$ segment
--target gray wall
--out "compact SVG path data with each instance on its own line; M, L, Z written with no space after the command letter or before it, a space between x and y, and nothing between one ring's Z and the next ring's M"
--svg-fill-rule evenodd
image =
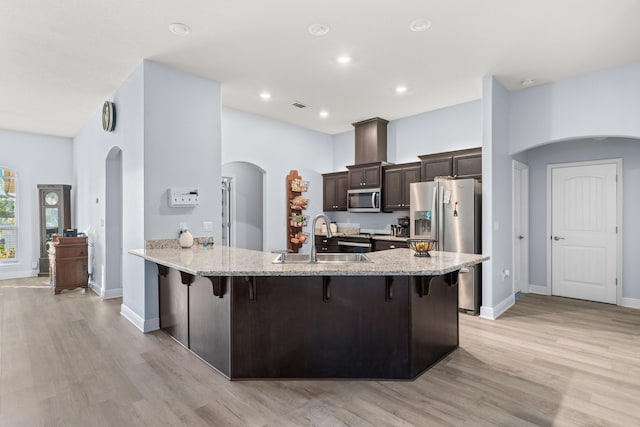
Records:
M74 184L77 190L76 194L77 224L79 230L87 231L92 245L90 249L92 268L95 282L91 285L97 293L106 292L103 270L107 268L105 251L106 191L106 160L110 151L115 147L122 149L122 192L123 214L122 222L123 244L123 282L122 287L123 305L139 316L141 323L144 319L144 268L140 260L126 254L129 250L144 247L144 124L143 71L144 63L140 63L110 99L115 103L117 115L116 127L112 133L103 131L101 121L101 105L96 105L95 113L76 136L73 143ZM117 296L115 290L111 290L111 296Z
M263 232L264 210L263 202L264 192L264 171L255 165L245 162L231 162L222 166L222 176L232 177L231 188L231 228L232 232L231 239L231 246L247 249L263 250Z
M72 165L72 140L68 138L42 135L20 132L0 130L0 166L14 171L18 174L17 189L17 205L18 237L16 258L18 262L6 262L0 263L0 279L5 279L37 275L38 269L32 267L32 263L38 262L40 253L39 234L39 206L37 184L73 184ZM71 191L72 205L72 211L77 187L74 186ZM72 225L76 224L75 220L72 215Z
M508 132L509 116L509 93L493 76L488 76L483 79L483 160L482 253L491 257L483 266L482 277L482 297L481 316L496 318L506 306L513 302L512 276L503 278L502 272L506 270L512 271L512 220L511 191L512 157L508 154L509 146Z
M630 64L570 78L548 84L537 86L511 93L510 122L510 153L517 153L549 142L579 137L608 136L640 137L640 62L635 62Z
M310 182L309 191L303 195L310 201L305 214L312 216L322 211L322 173L332 171L332 155L331 136L318 132L225 107L222 112L222 164L237 161L251 162L264 170L266 197L264 211L265 218L264 241L264 251L280 250L287 247L286 177L291 169L297 170L303 179ZM306 243L300 251L308 252L310 246ZM220 188L218 179L216 189Z
M155 239L174 238L178 236L180 222L186 222L193 236L204 236L203 221L213 222L214 240L219 242L221 238L221 219L220 214L221 194L220 190L221 172L221 126L220 83L195 76L154 62L146 61L144 69L144 111L145 135L144 139L145 155L144 167L145 175L145 239ZM195 207L168 207L166 193L169 187L197 188L199 192L199 205Z
M530 248L530 272L529 283L546 287L547 233L546 215L547 205L547 174L546 169L548 164L582 161L623 158L623 253L623 297L640 299L640 283L637 279L640 275L640 265L637 261L637 255L640 244L640 223L637 219L640 208L640 199L637 194L637 190L640 186L640 140L620 138L612 138L602 141L584 139L561 142L547 145L528 151L527 156L530 169Z

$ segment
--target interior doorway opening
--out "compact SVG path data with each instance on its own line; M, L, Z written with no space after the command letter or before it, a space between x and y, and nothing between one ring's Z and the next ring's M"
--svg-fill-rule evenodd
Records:
M222 227L223 243L233 247L263 251L264 243L264 199L265 171L256 165L248 162L230 162L222 166L222 208Z
M118 147L113 147L109 152L106 158L105 201L105 267L103 273L104 280L101 285L100 296L104 298L113 298L122 296L123 248L123 205L122 150Z

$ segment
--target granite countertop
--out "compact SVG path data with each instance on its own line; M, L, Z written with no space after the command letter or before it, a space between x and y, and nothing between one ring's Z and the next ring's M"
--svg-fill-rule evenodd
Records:
M209 276L221 275L226 276L286 276L343 275L374 275L439 275L477 264L490 258L482 255L432 251L430 257L415 257L412 250L403 248L377 252L372 252L365 254L372 262L337 264L320 263L308 264L272 264L278 254L215 245L210 247L195 246L187 249L179 248L139 249L129 251L129 253L155 263L196 275Z

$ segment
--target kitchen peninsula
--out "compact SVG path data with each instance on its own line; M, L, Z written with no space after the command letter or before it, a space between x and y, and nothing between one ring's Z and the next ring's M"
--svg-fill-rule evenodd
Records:
M459 269L486 261L482 255L436 252L429 258L416 258L408 248L366 254L371 262L273 264L276 254L219 246L134 250L129 252L157 266L160 312L160 327L229 379L284 378L332 378L413 379L458 347L458 296L457 281Z

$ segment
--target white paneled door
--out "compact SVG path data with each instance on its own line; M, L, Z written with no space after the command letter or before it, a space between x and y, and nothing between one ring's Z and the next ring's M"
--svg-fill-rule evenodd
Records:
M575 166L561 166L551 168L551 291L555 295L616 304L617 242L617 207L616 186L617 165L613 163Z

